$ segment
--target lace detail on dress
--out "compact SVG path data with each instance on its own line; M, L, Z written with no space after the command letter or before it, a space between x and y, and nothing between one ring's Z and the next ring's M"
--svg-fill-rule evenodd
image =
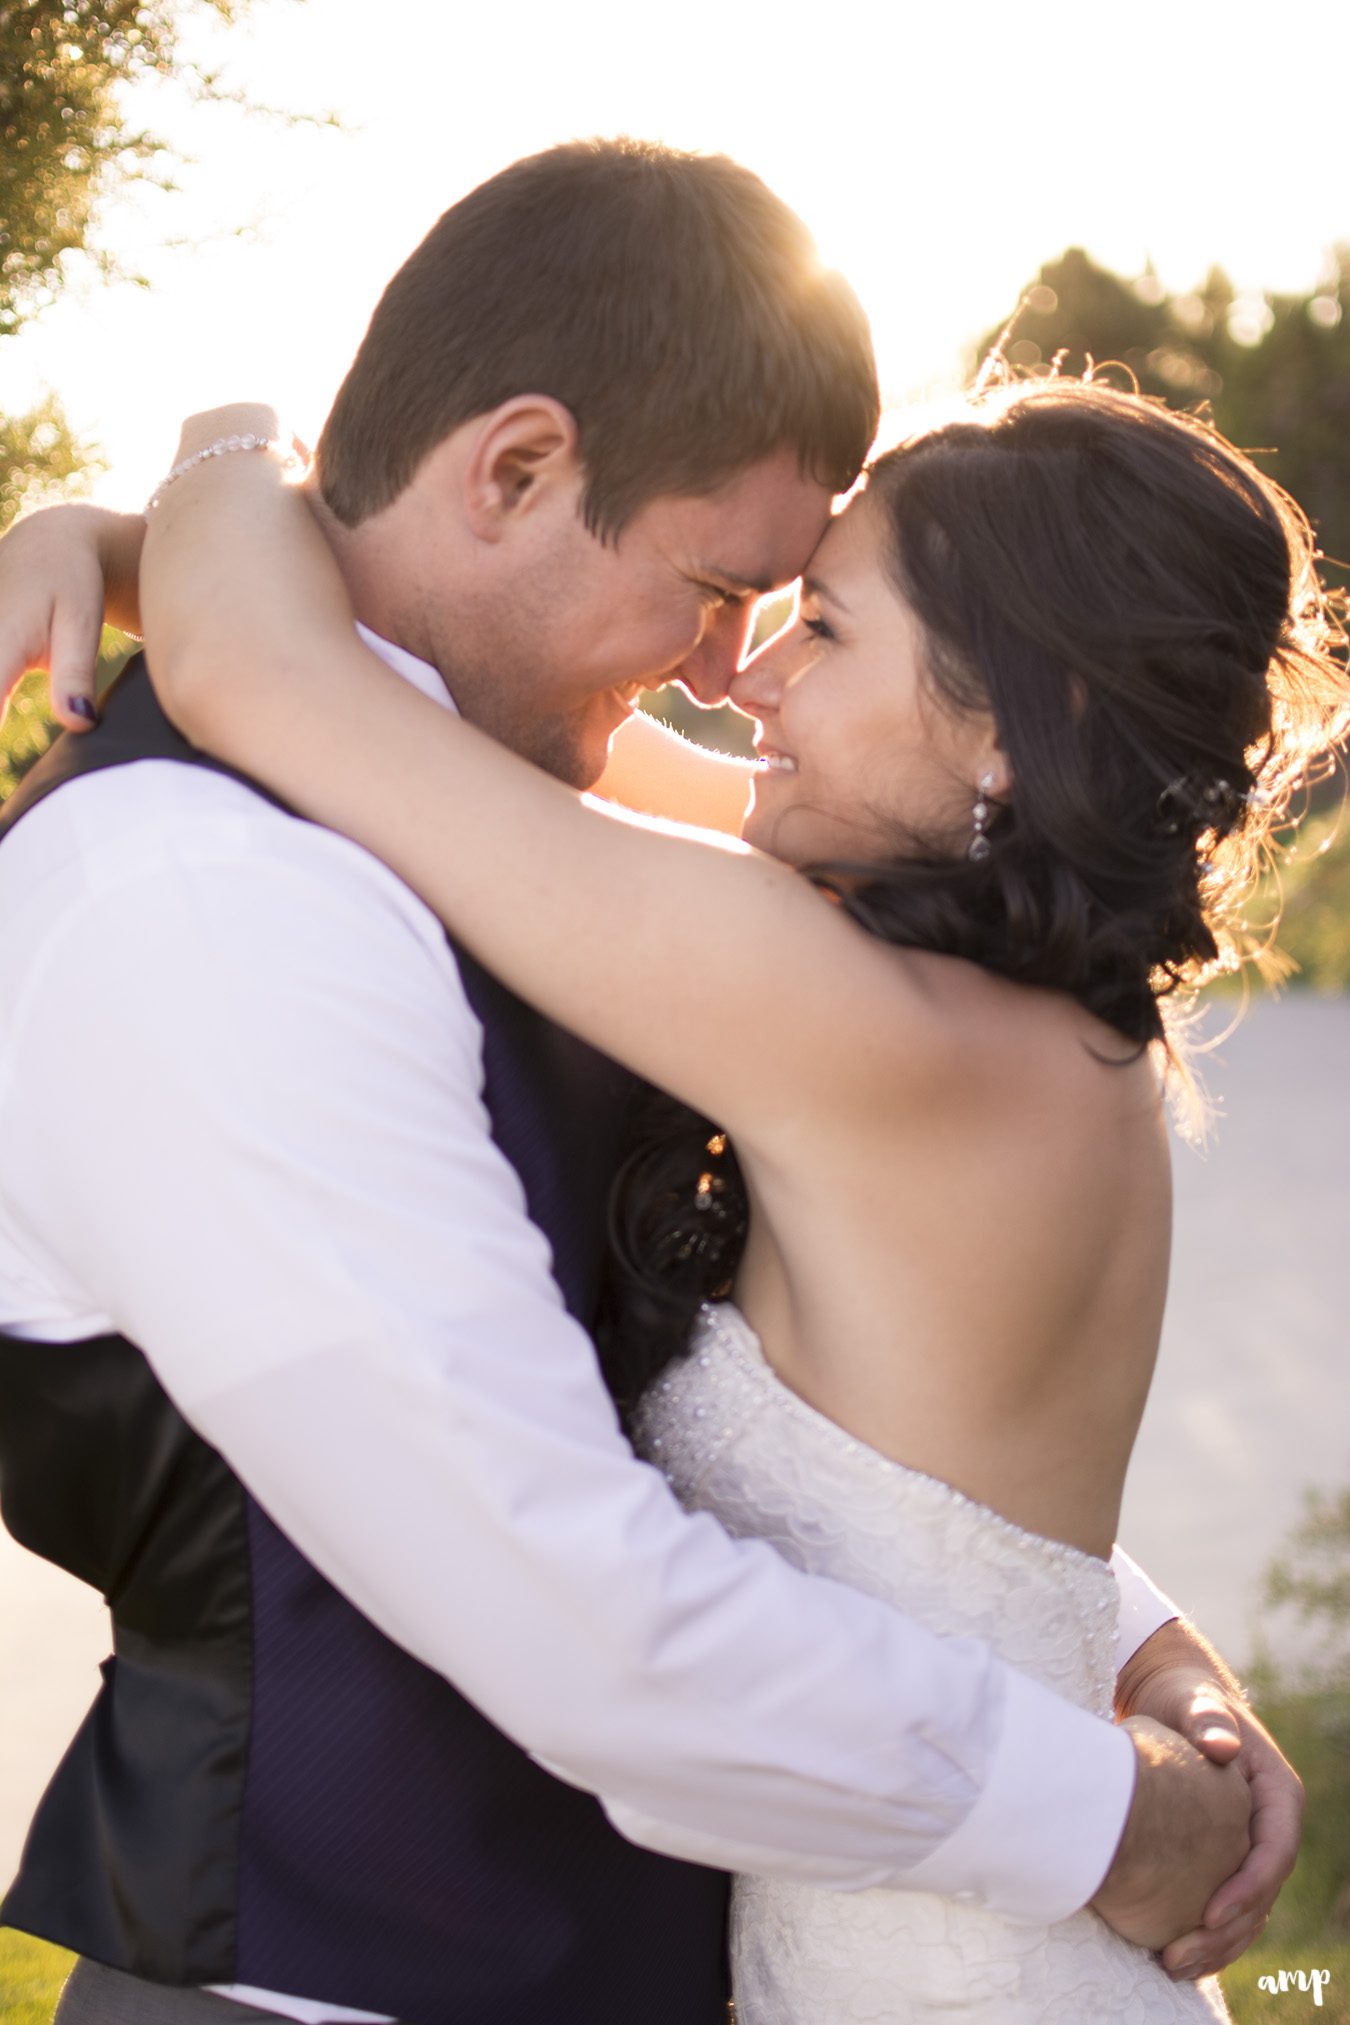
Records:
M1110 1564L1071 1546L1028 1531L940 1480L883 1456L821 1415L776 1377L740 1310L722 1303L702 1310L689 1356L663 1373L641 1405L636 1439L688 1507L713 1512L732 1534L765 1538L794 1563L885 1599L936 1633L985 1638L1009 1664L1100 1717L1111 1717L1118 1596ZM732 1952L737 2025L891 2025L942 2018L970 2025L1189 2025L1228 2017L1216 1982L1172 1984L1153 1956L1122 1941L1093 1914L1084 1911L1046 1930L1015 1925L982 1908L927 1894L896 1891L824 1892L783 1880L738 1878L733 1899Z

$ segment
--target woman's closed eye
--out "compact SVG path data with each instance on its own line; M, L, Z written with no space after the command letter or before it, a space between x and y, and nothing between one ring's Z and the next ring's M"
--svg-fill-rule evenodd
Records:
M803 614L800 618L804 628L816 638L821 640L832 641L838 637L828 621L819 616L809 617Z

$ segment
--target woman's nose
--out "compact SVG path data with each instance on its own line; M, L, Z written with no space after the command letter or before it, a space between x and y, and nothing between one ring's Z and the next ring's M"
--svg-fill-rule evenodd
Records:
M737 708L750 715L761 716L776 709L796 661L793 643L798 627L790 626L777 634L747 660L733 675L729 688L729 699Z

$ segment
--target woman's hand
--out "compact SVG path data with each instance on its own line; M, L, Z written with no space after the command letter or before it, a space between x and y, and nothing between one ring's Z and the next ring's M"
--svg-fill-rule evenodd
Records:
M96 722L96 672L104 620L131 634L139 634L138 570L145 528L142 516L117 513L89 505L67 504L33 512L0 539L0 716L24 675L37 668L48 671L52 713L65 729L84 730Z
M102 629L105 622L133 636L140 636L139 568L145 535L145 518L82 504L63 504L29 514L0 540L0 717L22 679L32 670L47 670L52 714L65 730L84 731L97 722L96 679ZM246 403L200 412L184 422L173 466L226 436L249 434L277 440L282 432L276 410L264 404Z
M148 508L141 588L147 648L156 692L171 721L195 743L207 744L201 726L214 718L231 672L241 663L274 672L295 633L321 654L329 626L345 646L354 643L352 608L331 551L297 485L285 482L285 468L308 460L304 446L283 432L275 408L242 402L200 412L184 421L173 463ZM239 437L272 447L265 452L240 448L215 457L203 453ZM228 739L232 702L226 710L221 734ZM201 702L205 718L193 716Z
M171 470L215 443L232 437L249 435L273 441L284 440L278 410L264 403L246 402L223 405L191 415L183 422Z
M178 433L178 446L172 463L146 509L146 519L155 510L162 497L180 476L187 476L181 466L188 466L214 443L226 443L233 437L250 435L266 443L279 443L292 456L308 459L310 455L298 437L290 437L281 431L281 417L263 401L232 401L223 407L206 407L188 418Z

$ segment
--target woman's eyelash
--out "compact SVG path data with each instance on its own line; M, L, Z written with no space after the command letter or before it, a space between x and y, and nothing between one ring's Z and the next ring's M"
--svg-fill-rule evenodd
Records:
M836 636L831 626L822 618L810 618L803 616L802 623L808 632L821 640L833 640Z

